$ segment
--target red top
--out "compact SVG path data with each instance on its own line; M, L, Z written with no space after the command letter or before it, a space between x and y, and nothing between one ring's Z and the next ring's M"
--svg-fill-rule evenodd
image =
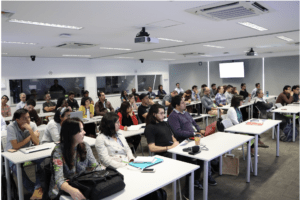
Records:
M118 112L119 119L120 123L120 129L123 130L124 130L124 126L122 124L122 116L121 112ZM135 114L134 113L133 111L133 116L131 118L134 125L138 125L138 121Z

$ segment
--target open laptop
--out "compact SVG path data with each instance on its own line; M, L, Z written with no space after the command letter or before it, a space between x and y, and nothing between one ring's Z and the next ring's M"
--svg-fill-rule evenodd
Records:
M249 97L248 97L244 100L243 105L246 105L249 101Z
M49 149L53 147L53 144L52 143L50 144L37 145L24 148L21 148L20 151L26 154L35 152Z
M81 111L77 111L75 112L71 112L70 114L70 118L76 117L82 120L84 122L89 120L84 118L83 117L83 112Z

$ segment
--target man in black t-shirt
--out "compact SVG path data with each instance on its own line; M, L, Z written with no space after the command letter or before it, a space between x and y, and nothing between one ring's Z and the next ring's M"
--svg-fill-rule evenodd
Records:
M78 103L76 99L74 99L75 95L76 94L72 91L70 91L68 95L68 99L67 101L68 105L72 108L72 111L75 107L76 110L80 108L79 107Z
M140 100L142 101L142 106L141 104L138 108L138 116L143 124L144 122L145 124L145 120L149 111L150 107L149 106L149 96L146 94L142 93L140 96Z

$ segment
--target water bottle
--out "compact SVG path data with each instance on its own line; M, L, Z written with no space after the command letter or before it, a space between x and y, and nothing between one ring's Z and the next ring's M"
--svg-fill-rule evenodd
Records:
M269 97L269 92L267 90L266 93L267 97Z
M87 110L87 114L86 112L87 116L88 121L90 118L90 112L88 108Z

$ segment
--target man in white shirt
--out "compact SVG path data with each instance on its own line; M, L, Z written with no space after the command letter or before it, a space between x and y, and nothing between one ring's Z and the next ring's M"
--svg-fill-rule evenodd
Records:
M178 83L176 83L176 88L173 90L175 90L179 93L178 94L182 93L183 95L184 91L181 87L180 89L180 84Z
M256 96L256 93L257 89L260 89L260 83L256 83L255 86L256 87L252 90L251 95L252 98Z
M23 108L24 108L24 107L26 104L26 94L25 93L21 93L19 96L21 101L17 104L16 109L17 110Z

